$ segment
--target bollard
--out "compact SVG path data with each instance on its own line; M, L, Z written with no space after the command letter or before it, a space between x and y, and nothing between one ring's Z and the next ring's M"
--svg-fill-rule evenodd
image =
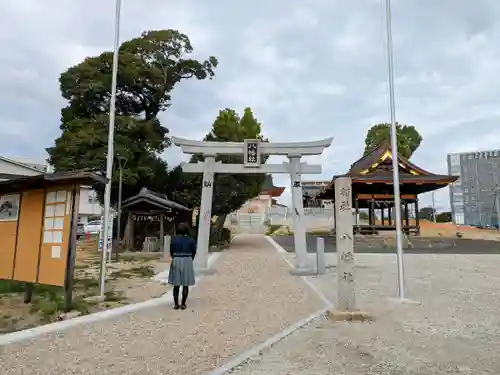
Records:
M163 246L163 259L166 260L170 259L170 248L171 238L169 235L165 235L164 237Z
M316 270L318 275L321 275L326 273L325 262L325 245L324 238L318 236L317 241L317 260L317 266Z

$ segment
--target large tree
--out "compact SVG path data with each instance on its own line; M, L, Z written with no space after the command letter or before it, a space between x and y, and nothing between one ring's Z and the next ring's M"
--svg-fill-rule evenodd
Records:
M124 172L124 198L135 193L143 186L162 191L168 181L167 164L157 156L170 144L168 129L161 124L157 115L171 105L171 92L180 81L194 77L200 80L213 77L217 62L215 57L200 61L190 58L193 48L187 36L175 30L146 31L139 37L125 42L120 46L117 85L115 135L115 155L127 158L127 163ZM61 93L68 103L61 111L61 135L55 141L53 146L48 148L49 161L57 171L65 171L87 168L104 172L107 150L108 124L111 93L112 65L112 52L105 52L98 56L86 58L84 61L62 73L59 80ZM117 181L118 173L113 173L113 183Z
M402 125L398 123L397 126L397 135L398 151L400 155L408 159L410 158L420 145L422 141L422 137L413 125ZM391 124L387 123L381 123L372 126L368 131L365 140L365 145L364 154L368 153L380 145L385 142L390 142L391 136Z
M248 200L258 195L266 176L262 174L242 174L238 175L216 174L214 182L214 194L212 206L212 215L218 217L214 227L215 236L220 239L221 230L227 215L237 210ZM212 126L211 131L205 136L204 141L229 142L227 141L241 142L247 139L258 139L266 141L262 133L261 125L250 108L246 108L241 118L234 109L225 109L220 111ZM191 207L199 207L201 198L201 176L181 174L180 168L173 169L171 181L178 181L173 187L174 191L172 196L178 201ZM219 155L215 160L230 164L243 164L243 155ZM191 158L191 162L203 161L203 156L195 155ZM263 155L262 164L267 160L267 156Z
M434 215L436 215L436 212L434 208L432 207L423 207L419 212L418 214L420 219L421 219L430 220L428 221L434 220Z

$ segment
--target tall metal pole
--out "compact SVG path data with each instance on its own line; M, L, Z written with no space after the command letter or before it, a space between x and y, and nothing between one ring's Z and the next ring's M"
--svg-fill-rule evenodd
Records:
M436 216L435 199L435 194L433 190L432 195L432 201L433 217L433 222L436 223Z
M391 127L391 147L393 156L392 158L393 176L394 196L396 231L397 258L398 274L398 292L400 299L406 299L404 273L403 254L402 221L400 190L398 153L397 140L397 128L395 112L394 76L393 59L392 35L391 14L391 7L390 0L385 0L386 14L387 40L388 69L390 105Z
M105 297L106 262L106 260L108 249L108 240L110 205L111 198L112 176L114 153L114 137L115 115L116 90L117 82L118 61L119 43L120 18L121 0L116 0L114 38L114 49L112 71L112 78L111 93L109 115L109 124L108 145L106 171L106 181L104 203L103 238L101 258L100 283L100 296Z

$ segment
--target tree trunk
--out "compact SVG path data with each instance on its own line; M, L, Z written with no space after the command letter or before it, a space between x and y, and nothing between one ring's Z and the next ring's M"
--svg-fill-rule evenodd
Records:
M216 221L213 225L213 237L216 242L218 242L222 241L222 230L227 217L228 216L224 214L217 217Z

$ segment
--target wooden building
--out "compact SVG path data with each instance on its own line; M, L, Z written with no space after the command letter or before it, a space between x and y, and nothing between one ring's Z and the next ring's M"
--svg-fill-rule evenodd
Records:
M124 201L122 206L123 211L127 213L127 224L125 228L124 240L126 249L130 251L142 250L145 242L146 238L157 238L160 246L163 245L164 235L175 235L175 225L181 222L192 223L192 211L186 207L168 199L166 195L151 191L146 188L142 188L138 194Z
M344 176L334 176L330 184L315 197L319 199L329 199L334 200L334 186L336 178L346 176L352 178L352 189L353 207L358 219L359 209L368 209L369 223L361 225L356 219L355 228L355 233L374 233L385 230L396 230L393 214L394 203L393 188L393 177L392 160L393 156L389 141L374 149L352 164L350 170ZM401 199L402 207L403 231L408 234L414 234L418 235L420 231L418 199L419 194L442 188L457 180L459 176L440 175L429 172L412 163L407 159L398 154ZM414 205L415 219L410 221L410 205ZM379 221L376 216L380 217Z

